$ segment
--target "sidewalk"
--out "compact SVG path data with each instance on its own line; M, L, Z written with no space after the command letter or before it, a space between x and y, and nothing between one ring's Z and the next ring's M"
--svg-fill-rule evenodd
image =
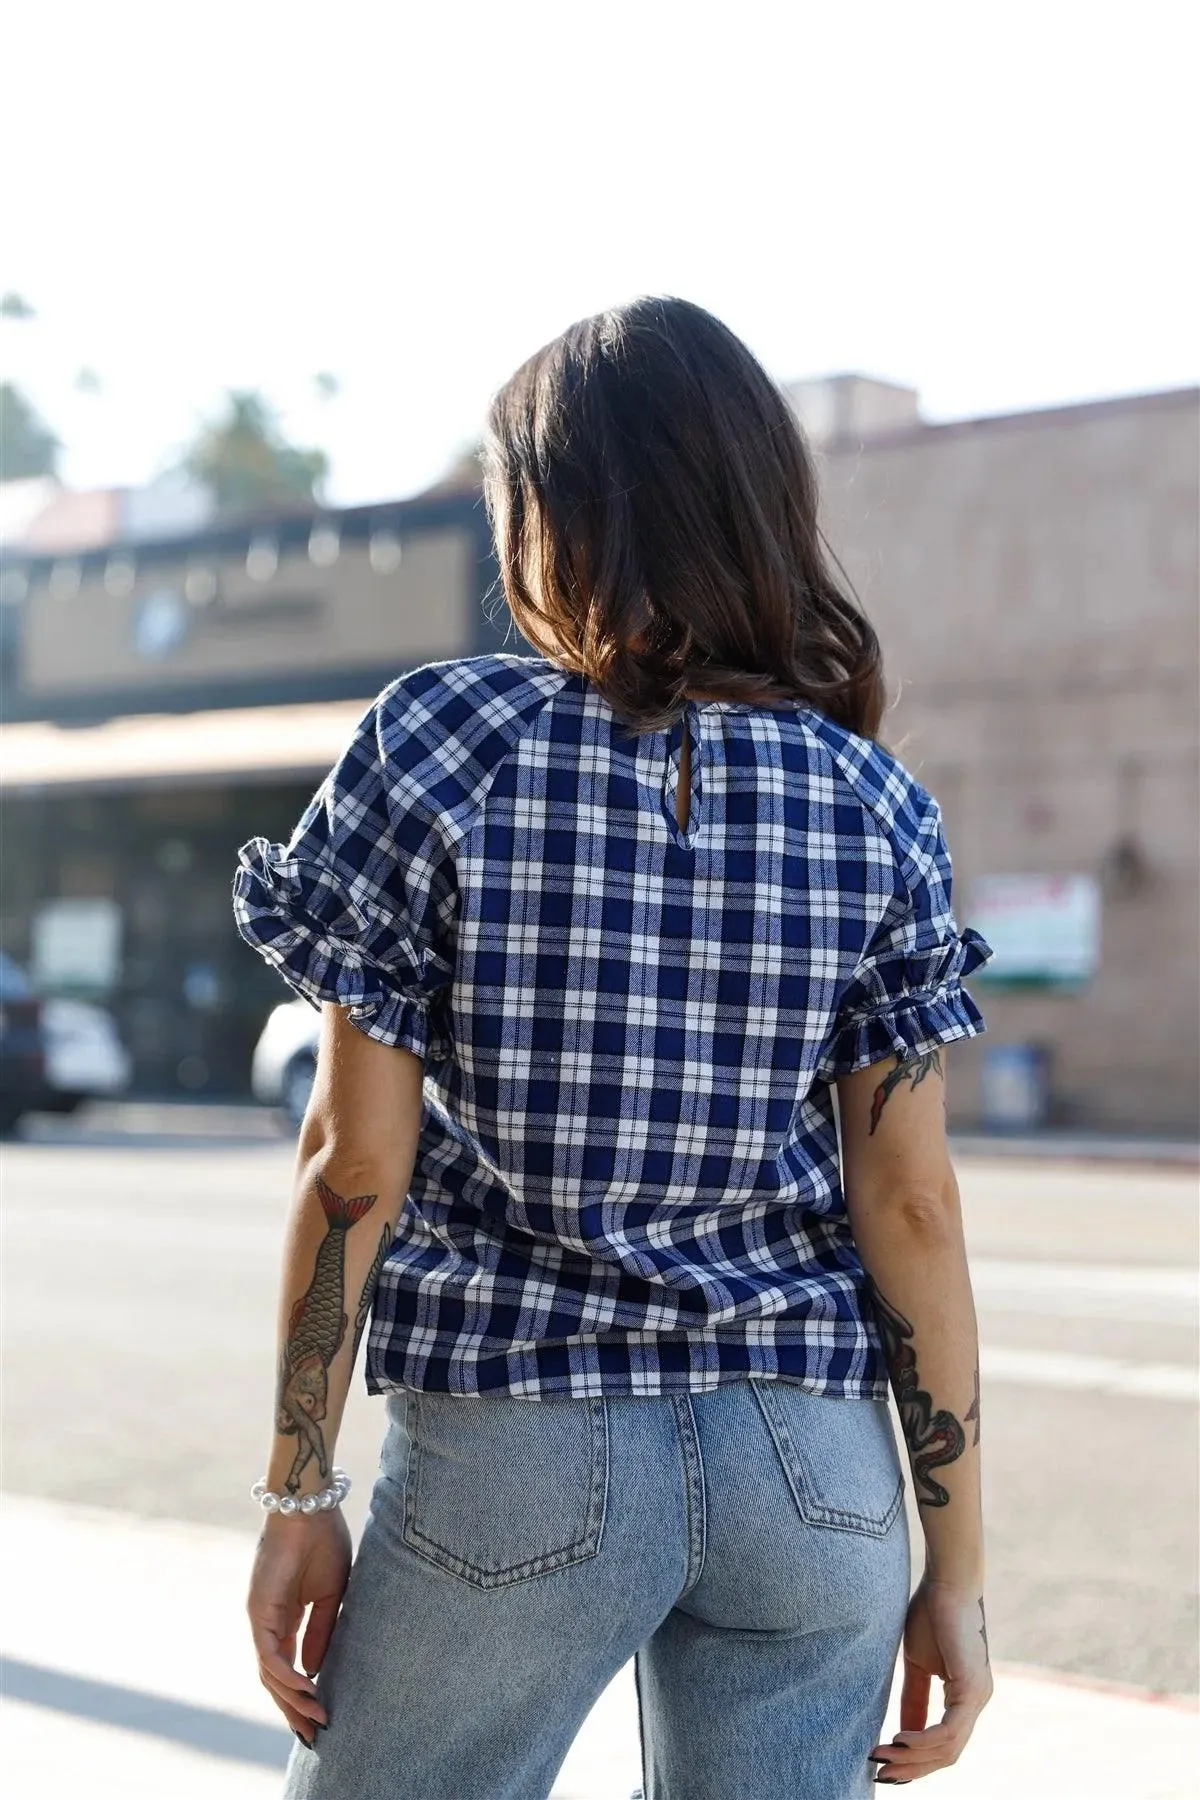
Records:
M1200 1165L1200 1145L1194 1139L1126 1134L1121 1135L1075 1130L1051 1129L1031 1134L974 1131L950 1132L952 1154L967 1159L995 1159L1018 1158L1047 1162L1124 1164L1140 1167L1155 1165L1196 1170Z
M288 1143L293 1135L277 1111L250 1101L211 1102L165 1099L94 1101L70 1118L35 1113L20 1124L22 1140L65 1144L83 1139L115 1144L145 1141L168 1145L186 1141L213 1143ZM1059 1162L1094 1162L1200 1168L1200 1144L1189 1138L1091 1132L1055 1128L1028 1134L963 1130L952 1134L952 1150L963 1158L997 1159L1018 1158Z
M294 1136L278 1111L250 1101L200 1102L151 1099L94 1100L69 1116L35 1112L24 1116L17 1129L18 1141L51 1144L157 1145L164 1147L194 1143L214 1147L288 1144Z
M4 1762L11 1794L59 1800L85 1792L94 1800L275 1800L291 1740L256 1679L242 1609L254 1520L244 1534L6 1497L0 1587L3 1594ZM1200 1779L1200 1721L1188 1705L1000 1665L995 1699L981 1721L963 1764L931 1779L930 1793L957 1800L1191 1800ZM561 1771L554 1800L627 1800L641 1778L631 1674L627 1669L600 1700ZM894 1705L884 1735L897 1728Z

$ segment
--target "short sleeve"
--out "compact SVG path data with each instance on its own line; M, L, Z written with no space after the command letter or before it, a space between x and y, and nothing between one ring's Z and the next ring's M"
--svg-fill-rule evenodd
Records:
M991 958L992 950L979 933L969 928L959 932L953 913L951 864L937 804L925 795L917 842L900 864L894 899L841 997L831 1036L818 1069L822 1078L833 1079L894 1056L908 1060L954 1041L973 1037L985 1031L983 1016L961 983Z
M385 1044L406 1048L423 1058L440 1051L430 1020L431 1003L452 978L453 960L448 928L454 905L454 884L429 817L405 802L403 784L390 778L383 740L396 734L395 709L384 695L366 714L347 749L306 808L287 846L256 837L240 849L233 891L234 918L241 936L269 962L298 994L316 1006L327 1001L345 1007L363 1033Z

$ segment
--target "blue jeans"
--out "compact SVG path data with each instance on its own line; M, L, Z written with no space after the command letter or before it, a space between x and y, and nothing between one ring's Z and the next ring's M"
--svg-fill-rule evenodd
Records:
M886 1402L822 1397L782 1382L752 1379L691 1396L583 1400L393 1394L380 1480L319 1686L331 1720L311 1751L297 1744L288 1772L287 1800L545 1800L583 1718L612 1677L636 1653L647 1800L847 1800L867 1794L874 1768L865 1759L881 1731L909 1598L909 1547L901 1468Z

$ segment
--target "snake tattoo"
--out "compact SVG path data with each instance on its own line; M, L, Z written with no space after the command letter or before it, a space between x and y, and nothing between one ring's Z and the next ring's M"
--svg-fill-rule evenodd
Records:
M917 1504L943 1507L950 1501L949 1491L934 1478L930 1471L955 1461L966 1449L966 1436L958 1419L948 1409L933 1410L931 1396L920 1386L916 1355L911 1343L915 1327L883 1297L874 1281L868 1276L869 1291L876 1313L905 1438L909 1448Z
M908 1083L911 1089L915 1089L932 1073L944 1079L939 1049L934 1049L898 1063L875 1089L871 1108L868 1135L874 1135L888 1100L894 1090L902 1083Z

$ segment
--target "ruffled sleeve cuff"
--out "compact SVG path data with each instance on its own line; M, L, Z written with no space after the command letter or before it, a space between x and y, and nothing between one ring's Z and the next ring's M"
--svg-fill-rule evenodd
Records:
M842 1076L894 1056L907 1061L945 1044L977 1036L986 1029L982 1015L961 981L989 960L993 952L979 933L969 929L928 955L913 954L906 960L864 971L851 1004L841 1014L833 1037L818 1069L824 1080Z
M426 1057L429 1049L429 994L423 991L423 960L411 938L397 920L374 918L322 869L306 867L281 846L256 837L240 850L233 890L234 917L241 937L273 966L297 994L316 1007L327 1001L346 1008L355 1025L372 1039Z

